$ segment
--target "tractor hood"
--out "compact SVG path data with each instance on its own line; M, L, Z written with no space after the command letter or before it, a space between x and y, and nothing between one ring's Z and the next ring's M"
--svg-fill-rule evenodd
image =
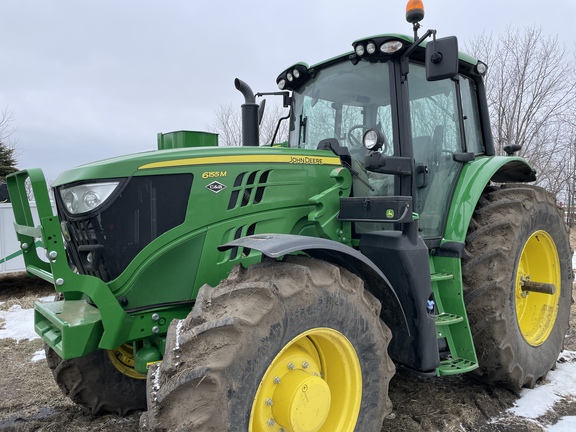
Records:
M330 152L278 147L198 147L194 148L176 149L144 152L108 159L83 165L64 172L56 179L52 186L56 187L72 183L90 180L118 178L142 175L161 174L190 170L193 166L211 165L244 164L287 164L310 165L340 165L340 159Z

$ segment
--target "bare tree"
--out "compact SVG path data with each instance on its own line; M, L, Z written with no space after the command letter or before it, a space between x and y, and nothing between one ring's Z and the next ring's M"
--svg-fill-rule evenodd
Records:
M516 29L509 27L506 32L498 37L483 34L473 39L468 48L470 53L490 65L486 78L487 94L496 149L502 155L504 146L511 144L522 144L521 156L525 157L538 173L538 183L555 193L566 196L567 186L574 173L572 159L575 129L570 120L576 106L576 70L573 58L557 37L543 35L542 30L537 28Z
M239 107L231 105L220 105L215 114L215 122L207 128L211 131L218 134L218 142L220 146L237 146L241 145L242 128L241 127L241 116Z
M212 125L208 126L209 131L219 134L218 142L220 146L241 146L242 128L241 111L239 106L233 105L221 105L215 113L215 121ZM281 122L278 132L276 133L279 120L286 115L286 110L281 107L276 105L266 107L262 121L260 125L260 145L270 145L276 132L275 143L286 141L288 134L288 121L285 120Z

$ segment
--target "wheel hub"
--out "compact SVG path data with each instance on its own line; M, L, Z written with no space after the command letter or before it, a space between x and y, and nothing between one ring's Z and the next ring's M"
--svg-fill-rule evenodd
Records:
M326 382L319 377L302 370L293 370L285 375L274 392L274 399L275 403L272 407L273 416L279 423L287 426L295 432L317 432L324 423L329 413L331 398L330 388Z
M528 343L533 346L539 346L547 340L554 326L558 310L561 291L561 281L559 257L554 240L547 232L540 230L533 233L526 242L520 256L516 278L515 302L518 325L523 336Z
M310 432L353 431L357 421L362 394L362 376L360 364L354 348L348 339L336 330L325 328L315 328L302 333L286 344L269 364L262 378L260 386L255 395L250 417L249 432Z
M135 365L134 356L132 350L132 346L129 344L125 344L118 347L114 350L107 350L108 356L112 364L122 373L132 378L139 379L146 379L146 375L140 373L134 369L134 363Z

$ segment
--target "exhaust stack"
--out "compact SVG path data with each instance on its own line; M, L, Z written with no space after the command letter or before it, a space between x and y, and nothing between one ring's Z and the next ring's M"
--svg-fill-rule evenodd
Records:
M249 86L243 81L237 78L235 80L235 87L244 95L245 103L241 105L242 119L242 146L259 146L259 115L258 111L259 107L255 102L255 97L253 92Z

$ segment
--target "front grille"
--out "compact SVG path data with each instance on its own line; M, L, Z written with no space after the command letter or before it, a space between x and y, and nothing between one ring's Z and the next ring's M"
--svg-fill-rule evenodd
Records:
M184 222L193 178L192 174L175 174L173 175L143 176L130 178L125 186L120 192L109 198L110 202L104 204L101 209L77 218L66 212L60 198L60 194L56 193L59 214L62 223L66 225L70 235L66 245L69 259L80 273L95 276L105 281L117 278L142 249L159 236Z

